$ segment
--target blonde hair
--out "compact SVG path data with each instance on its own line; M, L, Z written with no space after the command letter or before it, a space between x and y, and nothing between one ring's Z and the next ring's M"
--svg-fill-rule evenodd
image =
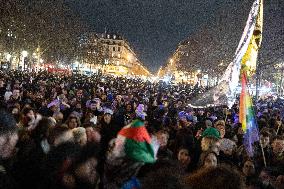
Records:
M211 149L211 146L212 148L214 144L220 140L216 138L211 136L207 136L209 137L203 137L201 141L201 145L202 151L207 151Z
M215 125L214 123L215 128L219 125L225 126L225 121L223 120L219 120L217 121L216 121Z
M86 129L82 127L78 127L73 129L72 130L75 144L76 143L82 145L84 145L87 140L87 138Z

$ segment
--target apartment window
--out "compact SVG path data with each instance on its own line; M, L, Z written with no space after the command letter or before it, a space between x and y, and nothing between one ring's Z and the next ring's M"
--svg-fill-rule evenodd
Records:
M116 49L114 45L113 50L114 52Z
M119 58L121 58L121 54L119 52L118 57Z
M118 51L122 50L121 49L121 47L118 47Z

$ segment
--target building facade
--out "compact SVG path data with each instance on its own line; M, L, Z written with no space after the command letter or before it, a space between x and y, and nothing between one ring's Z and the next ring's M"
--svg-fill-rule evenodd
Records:
M89 58L88 62L93 68L101 71L102 73L107 74L136 76L143 76L147 77L151 76L150 72L147 69L138 59L136 54L131 48L128 42L121 36L117 34L109 33L104 33L100 34L96 34L88 35L88 39L84 46L84 53L88 52L86 57L92 57L94 58Z

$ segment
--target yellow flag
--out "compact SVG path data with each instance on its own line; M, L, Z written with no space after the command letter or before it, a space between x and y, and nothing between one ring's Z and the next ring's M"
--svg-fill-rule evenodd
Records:
M247 50L243 58L242 59L242 65L245 66L245 70L249 72L248 74L250 73L254 73L256 69L256 63L257 59L258 51L261 45L262 38L263 22L263 0L259 0L260 4L258 12L258 15L256 19L255 28Z

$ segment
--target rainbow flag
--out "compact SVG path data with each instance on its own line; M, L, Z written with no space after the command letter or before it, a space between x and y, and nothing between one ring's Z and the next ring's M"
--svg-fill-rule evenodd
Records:
M239 118L241 125L242 123L242 128L244 132L244 139L243 143L246 149L248 155L251 157L253 156L253 144L257 141L259 141L259 133L255 118L253 107L252 100L249 93L247 78L249 75L255 71L258 51L260 47L262 39L263 15L263 5L262 0L256 0L253 5L253 8L257 10L257 16L250 16L251 26L252 35L250 37L250 42L243 57L242 56L240 76L242 88L240 98L240 103Z
M242 124L242 128L244 132L244 139L243 143L249 156L252 157L254 152L253 151L253 144L258 141L259 141L259 133L255 118L255 116L253 108L252 100L250 96L247 84L247 77L245 72L244 71L241 75L242 89L240 97L240 109L239 116L240 121Z

